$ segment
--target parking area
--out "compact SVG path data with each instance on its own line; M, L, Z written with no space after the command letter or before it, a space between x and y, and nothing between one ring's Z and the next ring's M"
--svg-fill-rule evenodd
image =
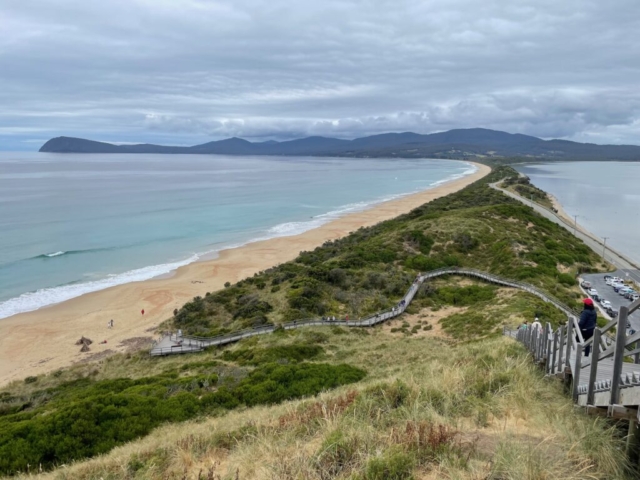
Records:
M584 280L591 282L593 288L597 290L600 298L608 300L612 305L613 309L617 311L621 306L630 304L632 302L615 292L613 288L605 284L604 274L585 274L580 277ZM637 331L640 331L640 310L638 310L630 315L629 320L632 328ZM622 270L619 270L608 275L617 276L624 279L631 278L626 276L626 272Z

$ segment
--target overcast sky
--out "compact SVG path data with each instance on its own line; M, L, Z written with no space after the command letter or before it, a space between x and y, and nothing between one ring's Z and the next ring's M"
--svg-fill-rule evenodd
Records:
M220 1L196 0L0 0L0 150L35 150L50 137L64 135L114 142L148 142L188 145L237 135L252 140L287 139L316 134L349 138L391 131L435 132L455 128L479 127L598 143L640 143L640 5L637 0L413 0L314 1L248 0Z

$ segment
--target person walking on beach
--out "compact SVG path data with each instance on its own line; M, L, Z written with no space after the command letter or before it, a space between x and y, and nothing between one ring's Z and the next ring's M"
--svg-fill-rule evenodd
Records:
M143 308L141 311L142 316L143 314L144 316L145 311Z
M585 298L583 301L584 308L580 315L580 319L578 325L584 340L585 341L591 338L597 325L597 315L592 298ZM589 357L591 345L587 345L585 349L585 356Z

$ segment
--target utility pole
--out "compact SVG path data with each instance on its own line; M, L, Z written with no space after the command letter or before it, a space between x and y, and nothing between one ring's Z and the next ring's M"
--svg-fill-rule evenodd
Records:
M576 236L577 223L577 219L578 215L574 215L574 236Z
M605 255L606 251L606 245L607 239L611 238L609 237L603 237L603 256L602 254L603 261L606 261Z

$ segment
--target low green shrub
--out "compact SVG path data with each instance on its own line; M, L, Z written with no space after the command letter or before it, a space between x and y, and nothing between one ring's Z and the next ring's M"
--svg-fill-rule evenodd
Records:
M412 480L414 477L412 473L415 463L414 457L398 449L385 452L383 456L372 458L367 464L362 480Z
M234 350L227 350L223 353L222 358L227 361L234 361L241 365L257 365L265 363L282 361L283 360L291 362L300 362L304 360L315 358L324 353L324 349L318 345L308 344L292 344L261 348L241 348Z
M475 305L482 302L492 301L495 297L496 288L492 286L487 286L471 285L463 287L447 286L435 289L427 292L427 297L438 303L459 306L466 306Z
M173 378L167 374L135 380L123 378L96 382L86 379L65 383L54 389L52 401L30 411L12 412L0 416L0 473L9 474L27 470L28 465L41 465L45 468L104 453L117 446L145 435L162 423L183 421L205 412L221 409L231 409L241 405L272 404L299 397L315 395L324 390L359 381L367 374L362 370L348 365L310 364L281 365L269 362L250 372L234 386L213 389L217 375Z
M577 282L574 276L570 275L571 274L560 273L557 277L559 283L564 284L562 285L572 286L577 284Z

